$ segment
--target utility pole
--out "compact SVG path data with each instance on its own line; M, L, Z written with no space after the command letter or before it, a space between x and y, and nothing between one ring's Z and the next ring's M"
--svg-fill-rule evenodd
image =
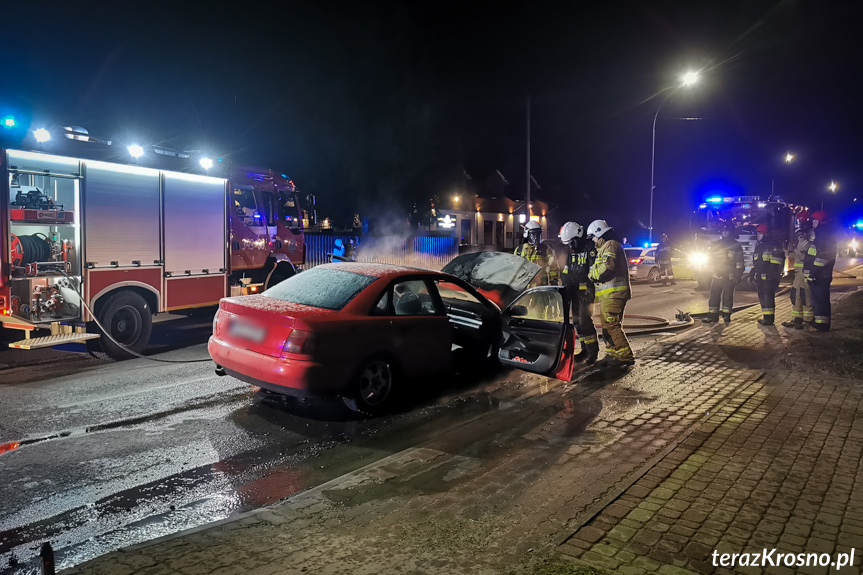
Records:
M530 202L531 166L530 143L530 98L528 95L526 103L526 184L525 209L526 217L526 221L530 221Z

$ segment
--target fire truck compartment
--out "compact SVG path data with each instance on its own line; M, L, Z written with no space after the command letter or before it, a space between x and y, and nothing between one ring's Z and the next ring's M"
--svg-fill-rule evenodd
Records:
M225 249L227 232L225 208L226 180L216 178L170 173L165 173L164 178L163 202L164 206L164 259L165 273L170 277L185 275L200 275L224 273L227 266Z
M83 218L85 245L84 261L87 268L130 267L160 262L160 174L158 170L129 166L87 161L85 167Z

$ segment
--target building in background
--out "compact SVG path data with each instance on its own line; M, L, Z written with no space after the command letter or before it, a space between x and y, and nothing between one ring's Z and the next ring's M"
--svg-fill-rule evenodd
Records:
M522 202L516 201L504 196L490 197L468 193L463 193L444 198L436 208L436 223L433 230L442 233L448 233L459 239L460 245L472 245L480 248L505 251L512 250L523 241L521 234L521 228L527 221ZM545 231L544 237L556 237L556 233L549 234L547 216L550 210L549 205L541 200L531 201L531 218L541 224Z

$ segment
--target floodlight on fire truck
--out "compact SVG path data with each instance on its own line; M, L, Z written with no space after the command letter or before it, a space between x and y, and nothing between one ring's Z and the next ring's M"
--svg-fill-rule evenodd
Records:
M5 116L2 120L3 127L8 129L15 128L17 124L16 120L14 116Z
M33 135L37 142L41 143L45 143L51 139L51 134L47 129L43 128L38 129L34 130Z
M200 166L206 170L212 169L213 165L213 160L210 158L206 157L202 157L199 161Z
M142 146L135 144L128 146L127 150L132 157L136 159L140 157L144 154L144 150Z

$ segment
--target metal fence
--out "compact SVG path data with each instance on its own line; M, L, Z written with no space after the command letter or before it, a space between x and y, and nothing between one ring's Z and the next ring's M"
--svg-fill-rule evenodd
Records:
M457 238L451 237L436 237L418 236L408 237L386 236L365 236L360 238L357 261L398 264L430 269L440 269L458 255L459 249ZM341 239L346 246L352 236L335 234L313 234L305 234L306 250L306 269L328 262L328 257L335 245L335 239Z

